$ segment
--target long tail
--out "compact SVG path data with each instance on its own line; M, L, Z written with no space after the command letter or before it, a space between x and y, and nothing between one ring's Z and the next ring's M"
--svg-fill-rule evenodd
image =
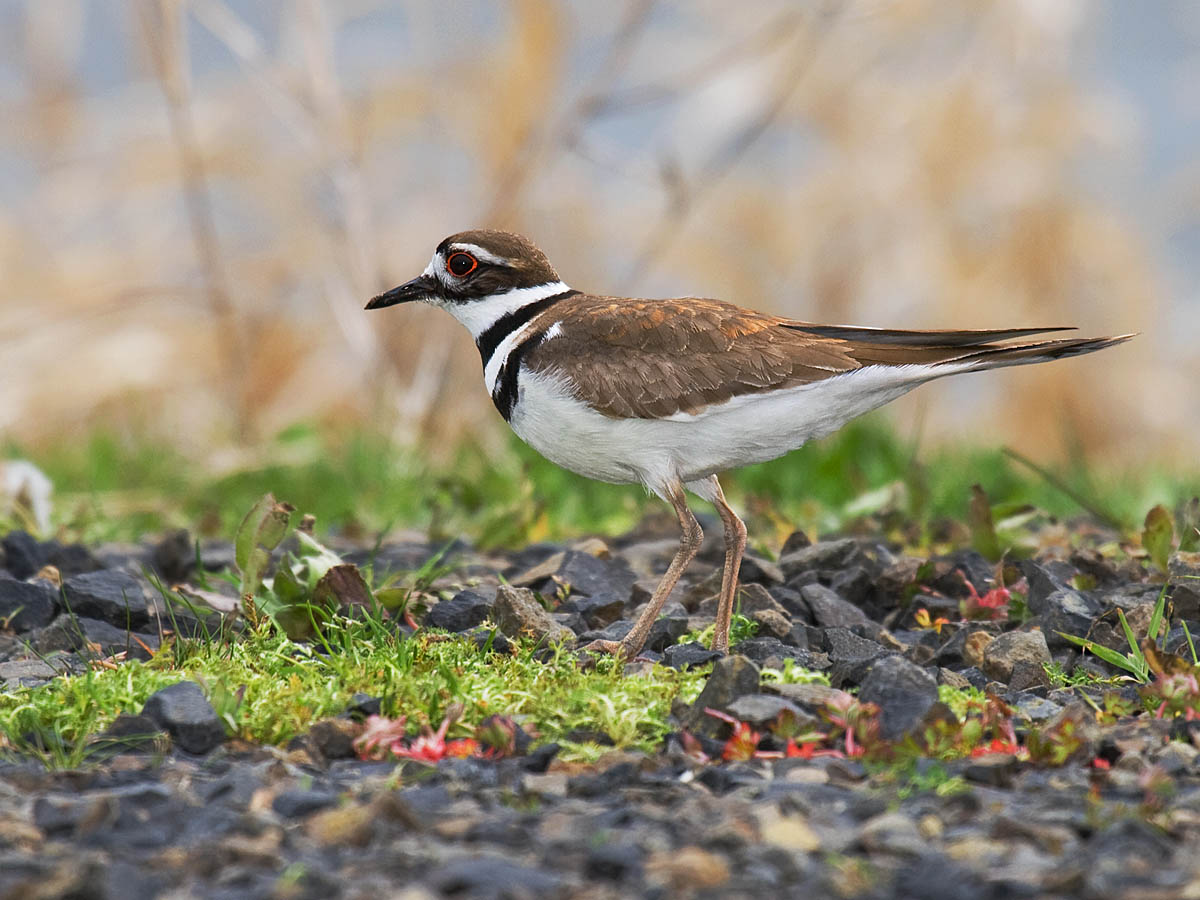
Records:
M912 331L788 322L786 328L840 341L844 352L862 365L903 366L907 365L946 366L949 371L969 371L1037 363L1094 352L1129 340L1134 334L1094 338L1073 338L1031 341L1018 339L1049 332L1074 330L1066 327L960 331Z
M943 364L971 363L971 370L978 370L1038 363L1095 352L1127 341L1137 334L1125 334L1106 337L1049 340L1020 344L997 344L978 346L965 353L942 360Z

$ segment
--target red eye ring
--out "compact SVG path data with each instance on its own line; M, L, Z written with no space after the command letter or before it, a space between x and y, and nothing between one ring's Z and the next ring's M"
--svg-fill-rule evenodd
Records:
M448 273L457 278L461 278L465 277L475 270L478 266L478 262L474 256L464 251L456 251L447 258L445 266Z

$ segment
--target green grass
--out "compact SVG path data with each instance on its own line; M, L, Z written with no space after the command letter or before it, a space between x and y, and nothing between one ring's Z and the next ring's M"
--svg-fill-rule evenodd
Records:
M637 486L614 486L585 479L554 466L513 437L505 453L467 444L436 461L417 450L399 448L383 436L360 431L346 434L298 426L285 430L250 461L218 474L167 445L103 433L42 448L5 447L2 455L27 457L43 468L57 486L56 519L67 537L90 541L134 538L169 527L187 527L200 534L230 536L243 512L267 491L318 517L318 530L371 535L389 527L427 530L437 540L465 535L485 545L516 545L589 533L618 533L632 526L646 511L665 508ZM972 484L981 483L992 505L1031 504L1053 516L1076 516L1086 504L1133 530L1151 505L1161 502L1171 507L1200 491L1200 471L1183 475L1146 466L1127 471L1094 472L1081 460L1046 475L1036 473L998 448L919 449L896 435L879 417L866 417L828 438L774 461L733 472L724 478L732 502L749 511L751 532L761 543L776 544L792 526L824 534L858 515L890 508L900 518L924 526L941 517L965 518Z
M122 712L138 712L151 692L186 677L201 682L233 735L281 746L320 718L340 713L356 690L383 698L385 713L435 727L451 704L462 703L466 712L454 728L461 735L490 714L513 715L546 740L563 740L574 728L605 732L621 747L653 750L666 732L669 707L674 697L694 698L706 673L655 668L645 677L627 678L611 659L583 672L569 653L541 662L526 645L513 655L485 654L467 642L429 634L403 642L375 616L338 621L324 627L322 640L295 643L263 619L236 641L182 641L166 647L153 659L56 679L44 687L0 693L0 747L37 752L54 765L78 765L94 750L88 740ZM617 534L633 526L647 511L666 511L639 487L604 485L564 472L515 440L501 453L467 445L436 461L372 433L336 434L298 426L283 432L253 459L218 473L166 445L103 433L41 449L5 446L0 454L30 458L55 481L58 537L87 542L136 539L171 526L230 539L246 511L267 492L318 518L318 532L354 535L367 544L389 529L418 529L437 541L464 536L486 546L559 539L585 533ZM1172 508L1200 490L1200 474L1180 477L1150 467L1101 475L1080 464L1038 474L999 449L917 449L871 417L775 462L741 470L725 479L730 500L748 511L749 528L759 544L774 548L794 526L820 536L870 514L875 532L900 528L907 543L922 542L938 518L966 519L972 484L981 484L994 511L1029 503L1054 516L1073 516L1088 508L1101 511L1134 536L1148 507L1161 502ZM962 717L978 695L943 689L943 698ZM567 757L590 759L603 749L585 744L567 746ZM811 672L780 672L780 680L811 680Z
M55 766L78 765L89 757L88 737L101 731L120 713L138 713L151 693L176 681L191 679L200 682L233 736L281 746L320 719L344 712L353 693L360 691L382 698L384 715L407 715L410 728L426 723L436 727L451 703L463 703L466 712L450 736L469 734L469 728L493 713L512 716L544 740L564 741L575 728L605 732L620 747L654 751L668 731L667 717L673 698L695 699L708 670L682 672L656 666L648 677L627 678L615 660L601 659L593 670L581 670L569 652L557 652L546 662L534 658L532 646L524 644L513 654L484 653L471 643L434 634L403 640L374 617L342 621L326 630L324 641L295 644L268 623L231 643L214 640L181 641L162 650L150 662L129 662L114 668L95 668L81 675L59 677L44 686L0 693L0 746L16 752L33 752ZM566 757L585 760L604 751L597 745L567 743Z

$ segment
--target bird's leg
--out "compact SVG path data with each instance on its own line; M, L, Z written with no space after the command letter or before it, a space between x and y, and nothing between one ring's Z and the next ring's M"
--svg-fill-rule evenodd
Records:
M599 640L589 644L583 649L609 652L625 660L632 659L642 650L652 626L677 583L682 573L699 550L703 539L703 534L699 524L686 502L682 485L676 483L667 488L667 497L677 514L681 530L680 544L667 570L655 590L647 606L624 639L619 642Z
M712 649L724 653L729 650L729 635L738 575L747 540L747 532L744 523L727 503L716 475L712 475L707 481L711 485L712 497L705 497L713 502L723 521L726 550L722 581L717 610Z

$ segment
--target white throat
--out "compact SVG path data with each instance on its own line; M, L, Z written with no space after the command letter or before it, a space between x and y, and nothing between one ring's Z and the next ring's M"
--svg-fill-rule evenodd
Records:
M503 317L515 312L532 303L570 290L569 286L560 280L536 286L514 289L504 293L492 295L474 300L458 302L442 301L438 303L466 327L474 339L478 339L485 331Z

